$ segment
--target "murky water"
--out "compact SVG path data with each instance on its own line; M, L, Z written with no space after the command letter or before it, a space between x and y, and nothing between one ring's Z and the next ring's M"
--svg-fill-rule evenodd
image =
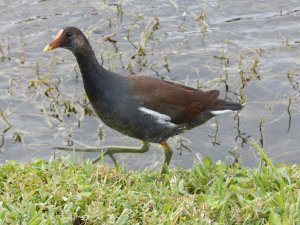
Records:
M0 104L1 162L10 159L21 161L29 161L36 157L49 158L56 155L70 155L74 154L54 151L50 148L67 144L79 146L95 146L111 144L136 145L140 142L124 136L108 128L95 117L83 114L87 104L84 95L82 81L74 57L67 50L57 50L49 54L42 54L43 47L52 40L59 28L66 26L77 26L87 34L100 62L106 67L125 75L132 73L150 76L159 76L191 86L207 89L219 89L223 96L236 101L242 97L245 101L246 105L239 115L231 114L224 115L169 141L173 148L178 150L174 155L172 165L188 167L205 155L209 155L215 160L221 160L229 163L233 161L229 150L235 149L244 165L255 166L259 159L256 152L250 144L252 138L262 143L267 152L275 162L286 163L300 163L299 138L300 128L299 103L300 9L299 0L251 1L181 1L177 0L141 1L88 1L76 0L58 1L26 0L20 1L0 0ZM158 167L163 159L162 151L157 145L153 145L148 153L140 155L118 155L119 159L129 168ZM136 47L146 47L146 56L138 56ZM181 142L190 149L193 153L179 147ZM80 154L87 158L94 158L96 154ZM149 31L153 32L149 39L145 38ZM109 35L116 43L107 41ZM65 111L69 109L69 117Z

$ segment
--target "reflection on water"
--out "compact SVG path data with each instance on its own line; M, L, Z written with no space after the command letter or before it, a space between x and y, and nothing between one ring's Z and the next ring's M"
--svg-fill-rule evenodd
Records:
M196 88L211 89L219 89L223 98L246 103L244 109L238 114L225 114L179 137L175 137L169 141L178 152L174 157L173 164L188 167L206 155L210 155L214 160L222 160L229 163L238 160L249 166L257 165L257 153L249 144L253 137L264 147L274 161L284 163L298 163L300 159L297 137L299 130L299 64L300 48L299 25L300 9L296 0L287 1L276 0L271 3L260 1L209 1L191 2L160 0L159 4L155 1L86 1L75 0L61 1L11 1L5 0L0 3L0 97L0 151L1 163L10 158L25 162L36 157L48 158L52 156L71 153L54 152L51 148L56 146L67 145L95 146L113 144L136 145L140 142L124 136L106 127L94 115L84 94L81 77L75 59L68 51L58 50L50 54L42 54L42 49L53 37L59 28L66 26L76 26L85 31L88 36L100 62L107 68L125 74L142 74L176 81ZM153 144L152 150L145 154L132 156L126 155L118 156L127 167L132 168L156 167L162 160L162 150ZM84 154L83 157L94 158L96 154Z

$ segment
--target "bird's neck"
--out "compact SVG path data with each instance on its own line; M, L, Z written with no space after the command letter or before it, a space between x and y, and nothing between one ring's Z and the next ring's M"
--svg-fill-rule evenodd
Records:
M83 48L75 52L74 53L75 56L77 60L83 78L91 78L94 76L101 76L102 74L105 75L105 71L106 71L99 63L96 58L95 54L90 45L88 45Z
M113 77L110 72L101 66L97 60L95 54L90 45L84 47L75 52L73 52L76 58L82 75L85 91L91 103L95 109L98 108L105 109L107 104L109 100L107 92L111 90L108 88L113 82Z

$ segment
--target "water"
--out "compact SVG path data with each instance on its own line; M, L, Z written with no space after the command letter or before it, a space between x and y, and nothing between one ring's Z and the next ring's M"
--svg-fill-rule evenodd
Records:
M47 55L42 53L43 48L50 42L61 27L68 26L77 26L87 34L99 60L104 63L105 67L126 75L132 73L164 78L194 87L220 90L222 96L237 101L239 97L244 97L246 105L237 117L234 113L222 115L197 128L187 132L181 137L175 137L169 141L173 149L177 149L172 161L173 166L189 167L209 154L213 159L231 163L234 157L227 151L234 149L239 155L239 159L245 166L256 166L259 159L255 150L250 144L252 138L261 143L271 158L277 163L299 163L300 159L298 135L300 131L299 120L299 90L300 22L300 8L297 0L255 1L178 1L174 0L144 1L86 1L78 0L56 1L16 1L0 0L0 109L3 114L0 119L1 147L0 159L2 163L10 159L25 162L38 157L47 159L59 155L74 155L74 153L54 151L53 147L68 144L87 146L95 146L111 144L138 146L139 141L124 136L108 128L94 116L84 115L85 101L81 77L74 57L67 50L56 50ZM162 150L156 145L152 145L151 150L147 153L139 155L118 155L118 159L128 168L159 168L163 158ZM145 35L157 21L156 16L159 22L158 28L146 42ZM146 57L138 57L135 46L146 46ZM86 153L79 156L93 159L97 154ZM68 103L71 104L69 118L65 113ZM115 45L104 38L111 35ZM193 152L180 147L181 142Z

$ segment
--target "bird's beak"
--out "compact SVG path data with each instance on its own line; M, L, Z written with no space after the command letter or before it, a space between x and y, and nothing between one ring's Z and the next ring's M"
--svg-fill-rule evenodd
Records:
M60 42L61 42L60 40L63 33L63 29L60 29L57 34L55 38L44 48L43 52L47 52L59 47L60 47Z

